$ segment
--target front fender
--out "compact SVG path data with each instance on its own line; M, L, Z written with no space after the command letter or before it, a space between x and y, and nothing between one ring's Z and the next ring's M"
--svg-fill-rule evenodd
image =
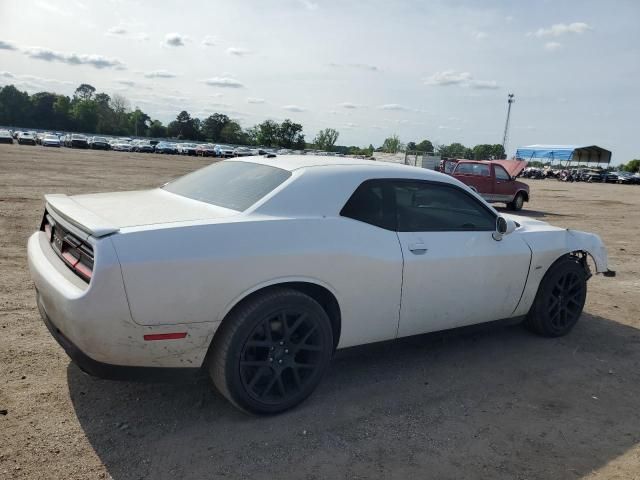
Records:
M597 273L605 273L609 272L608 265L608 256L606 248L598 235L591 233L573 230L567 230L567 244L569 252L578 251L585 251L591 256L595 263Z

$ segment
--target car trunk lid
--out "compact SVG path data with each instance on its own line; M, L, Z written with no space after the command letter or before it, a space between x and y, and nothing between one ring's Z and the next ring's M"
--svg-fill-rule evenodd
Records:
M235 216L238 212L180 196L161 189L152 190L76 195L72 196L62 195L45 195L47 207L81 230L96 237L100 237L114 233L123 228L166 223L214 219Z

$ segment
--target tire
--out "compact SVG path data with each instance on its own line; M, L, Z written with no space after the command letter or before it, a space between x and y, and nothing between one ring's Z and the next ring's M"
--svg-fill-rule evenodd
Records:
M534 302L524 322L525 327L536 334L546 337L559 337L568 334L577 322L583 310L587 292L587 273L583 265L574 257L566 256L554 263L545 275L540 285Z
M518 211L522 210L524 203L524 196L522 193L518 193L512 202L511 202L507 204L508 208L514 211Z
M207 360L207 366L214 385L229 401L242 410L255 414L276 414L292 408L307 398L317 387L329 365L333 352L333 335L330 321L324 309L313 299L295 290L278 288L249 300L235 309L223 322L215 336Z

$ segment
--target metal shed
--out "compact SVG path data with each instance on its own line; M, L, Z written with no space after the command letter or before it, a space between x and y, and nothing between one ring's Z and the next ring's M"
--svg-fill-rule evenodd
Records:
M524 160L540 160L552 162L565 162L568 164L573 162L584 163L609 164L611 161L612 152L596 145L588 146L562 145L532 145L518 148L516 152L516 158Z

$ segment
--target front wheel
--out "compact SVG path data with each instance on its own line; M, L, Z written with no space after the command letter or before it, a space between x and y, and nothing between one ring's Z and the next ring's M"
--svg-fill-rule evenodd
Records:
M574 326L580 317L585 303L587 290L587 274L584 266L574 257L567 256L553 264L545 275L540 285L534 302L525 320L524 324L529 330L542 336L551 337L565 336Z
M318 385L330 362L333 351L333 335L330 321L324 309L313 299L297 291L289 289L276 289L249 300L234 311L224 320L214 339L208 361L209 373L216 387L228 400L241 409L254 414L273 414L282 412L297 405L310 395Z

